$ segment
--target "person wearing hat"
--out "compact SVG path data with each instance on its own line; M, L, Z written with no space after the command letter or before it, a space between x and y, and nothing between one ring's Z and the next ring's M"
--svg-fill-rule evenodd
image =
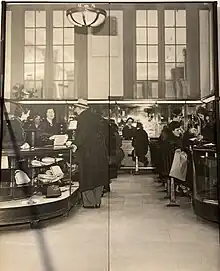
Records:
M76 130L74 143L77 147L76 154L76 158L78 162L80 175L79 188L82 196L83 208L99 208L101 203L101 199L104 186L108 185L108 152L106 146L106 136L104 132L102 119L99 115L94 113L89 109L87 101L82 99L79 99L75 107L75 111L78 115L77 122L77 126Z

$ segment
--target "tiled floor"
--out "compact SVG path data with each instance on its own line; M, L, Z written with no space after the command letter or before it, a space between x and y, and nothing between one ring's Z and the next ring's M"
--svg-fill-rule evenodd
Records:
M112 192L109 198L105 196L101 209L87 210L79 208L72 212L70 217L55 224L51 224L42 230L18 230L14 232L1 233L0 240L0 271L12 271L16 270L29 271L120 271L203 271L220 271L220 252L218 242L218 227L196 218L187 202L182 202L181 208L168 208L164 206L166 202L163 198L164 194L159 192L154 181L154 176L140 176L122 175L112 185Z

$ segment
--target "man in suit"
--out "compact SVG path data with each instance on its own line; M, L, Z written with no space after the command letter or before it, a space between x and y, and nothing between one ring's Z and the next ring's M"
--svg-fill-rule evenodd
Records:
M75 110L78 116L77 121L77 127L75 135L75 139L74 143L77 147L76 154L76 158L78 162L80 174L80 191L82 195L83 207L86 208L99 208L101 203L101 198L104 185L105 187L108 183L108 151L106 147L106 137L103 131L103 124L101 116L92 112L89 108L86 100L80 99L76 105Z

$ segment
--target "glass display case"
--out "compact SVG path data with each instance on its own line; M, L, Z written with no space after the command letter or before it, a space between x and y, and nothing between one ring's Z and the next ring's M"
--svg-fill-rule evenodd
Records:
M19 104L8 102L4 109L2 149L0 153L1 168L0 195L0 226L28 223L35 224L42 220L48 219L69 213L70 209L75 205L78 199L78 191L79 185L75 177L75 173L72 167L75 155L73 146L68 146L64 144L56 144L56 139L52 145L39 146L35 146L35 139L31 142L21 145L19 140L15 135L16 131L19 135L16 125L12 125L13 119L13 108Z
M198 216L202 217L211 221L219 222L219 210L218 203L217 168L217 156L216 147L211 144L206 145L199 147L193 147L193 157L194 171L193 173L194 177L193 188L194 192L193 199L193 204L195 212Z

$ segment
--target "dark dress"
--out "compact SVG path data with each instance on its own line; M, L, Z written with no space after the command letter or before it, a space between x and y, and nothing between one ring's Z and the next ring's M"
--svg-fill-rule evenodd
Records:
M43 145L51 145L53 144L53 140L49 140L50 137L56 134L58 134L58 128L55 122L53 122L52 126L46 119L44 120L43 120L39 127L38 131L37 132L36 138L38 139L38 144Z
M148 162L146 157L145 157L148 151L149 143L148 135L145 130L141 129L139 129L134 133L134 137L132 141L132 146L134 147L135 153L138 158L139 161L145 164L145 166L146 166Z
M82 192L95 189L95 188L106 185L108 182L108 156L105 139L104 130L103 121L100 116L93 113L88 109L87 109L78 116L78 120L75 138L75 142L74 142L77 147L76 155L79 166L80 176L80 191Z

